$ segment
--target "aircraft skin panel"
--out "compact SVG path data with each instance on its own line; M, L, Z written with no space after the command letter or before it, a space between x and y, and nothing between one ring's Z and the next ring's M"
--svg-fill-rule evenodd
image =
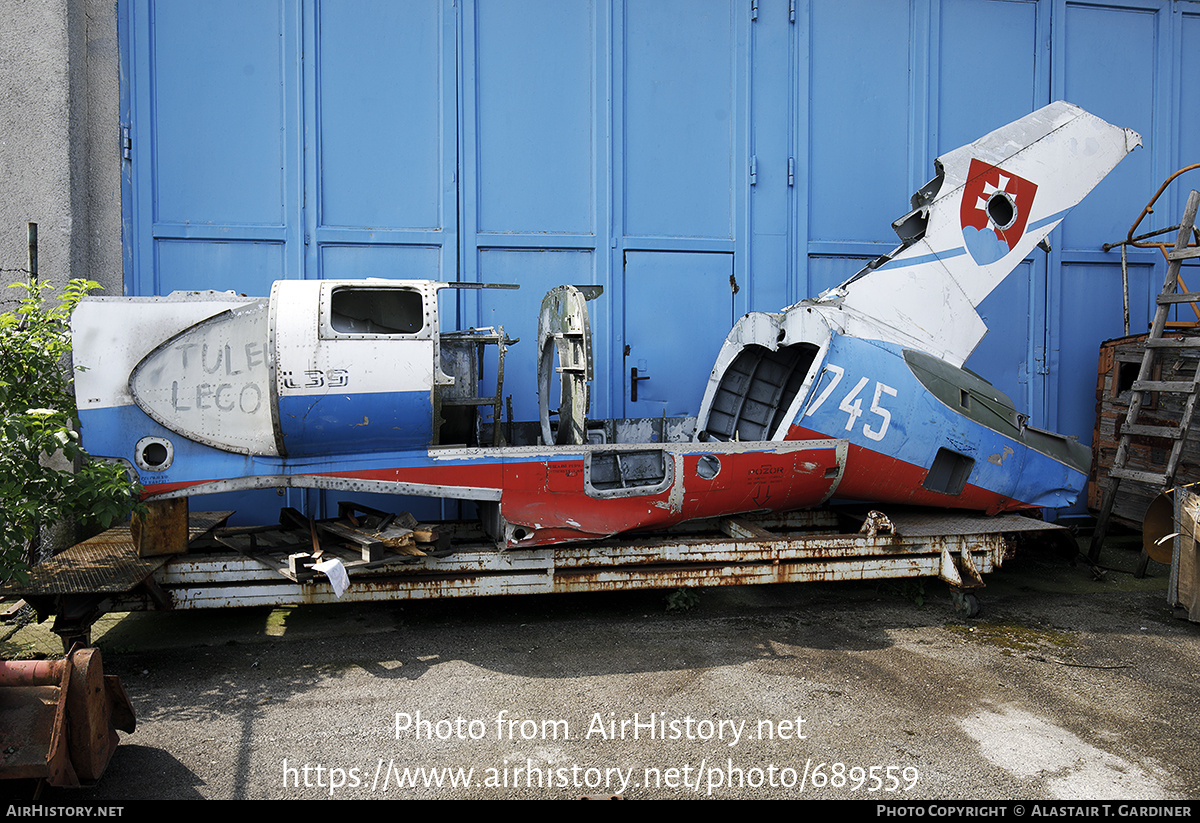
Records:
M838 490L839 498L993 511L1070 505L1085 483L1090 454L1056 435L1022 428L1008 398L982 379L922 353L892 343L858 338L825 330L824 341L803 310L797 309L799 321L777 315L748 315L732 335L715 372L699 420L699 429L704 432L722 374L742 346L794 345L791 333L782 336L779 330L790 327L802 339L820 346L802 391L790 405L791 420L774 435L779 439L844 438L850 442L847 470ZM967 474L957 483L931 481L935 489L926 488L926 479L941 455L941 465L958 466ZM941 366L935 374L925 371L933 362ZM923 374L916 373L908 358L923 368Z
M869 338L878 338L917 348L959 366L965 361L960 352L971 352L987 332L987 328L975 310L975 306L938 256L934 255L929 260L909 268L888 269L890 283L886 289L877 287L864 289L840 305L836 321L844 333ZM955 322L946 322L952 316Z
M79 411L81 437L94 455L123 460L128 463L143 487L144 496L153 495L151 489L166 485L194 483L199 478L223 477L256 473L263 458L245 453L236 453L184 437L154 420L134 404ZM161 460L147 464L144 454L147 444L156 444L167 450Z
M411 393L430 392L434 384L433 354L434 346L432 340L388 340L374 341L340 340L332 344L328 341L315 342L302 348L293 345L289 348L276 347L276 390L280 397L310 397L341 393L373 394L386 392Z
M671 452L670 484L646 495L603 497L586 483L584 461L561 464L545 478L531 463L506 472L502 513L510 527L524 527L528 533L517 545L536 545L609 536L634 529L662 528L698 518L723 516L764 509L781 510L812 507L826 500L836 488L845 456L844 449L831 444L797 452L775 452L758 448L734 449L715 457L720 466L715 476L700 462L715 455Z
M86 368L75 373L76 404L80 410L110 407L134 403L128 379L137 364L163 341L171 338L192 326L227 310L236 309L256 302L256 298L239 297L233 294L209 291L196 293L174 293L165 297L89 297L80 302L72 316L72 340L76 363L86 362Z
M288 457L339 452L351 453L424 447L430 443L432 432L432 403L430 391L363 393L335 393L281 396L278 401L279 424L285 451Z
M127 383L134 402L152 418L189 439L242 453L273 454L277 450L270 396L270 370L267 346L267 305L265 299L223 311L188 328L154 348L134 368Z
M930 472L929 467L909 463L888 455L851 443L848 447L846 472L838 488L837 497L841 499L871 501L883 503L983 511L990 515L1006 512L1047 508L1058 509L1070 505L1076 498L1087 477L1062 465L1045 467L1047 471L1041 474L1035 490L1026 482L1025 497L1015 498L969 481L956 495L929 491L922 486ZM820 432L794 425L787 436L794 440L819 439L825 437ZM1007 457L1015 465L1022 461L1016 453Z
M834 335L809 397L787 435L789 439L844 437L850 441L851 451L839 495L857 499L1002 511L1016 508L1069 506L1086 482L1086 463L1073 465L975 421L963 413L980 398L969 393L963 398L967 408L954 410L928 390L906 364L901 346ZM956 460L968 474L961 489L956 483L946 491L929 491L925 482L941 452L944 460ZM998 392L990 401L1001 406L1003 395Z
M802 442L628 444L556 447L457 448L293 459L239 457L197 444L186 444L179 471L164 470L154 479L143 473L147 497L169 497L248 488L284 487L339 488L451 497L496 502L507 529L502 539L510 546L536 546L611 536L634 528L657 529L698 518L725 516L754 510L808 508L826 501L835 491L842 476L847 449L843 440L813 439ZM625 484L602 474L601 466L618 457L655 462L661 472ZM220 479L241 475L243 484Z

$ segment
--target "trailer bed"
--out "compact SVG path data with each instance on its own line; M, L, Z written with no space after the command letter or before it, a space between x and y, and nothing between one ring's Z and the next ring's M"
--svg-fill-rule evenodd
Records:
M139 558L128 526L115 528L70 549L34 569L28 584L7 586L0 594L25 598L43 617L55 615L55 630L67 641L85 640L91 623L104 612L196 609L591 591L869 579L936 577L947 582L959 608L971 614L979 608L973 593L983 586L982 575L999 568L1021 540L1071 540L1065 528L1019 515L990 516L922 510L897 510L887 513L822 509L697 521L666 532L624 535L619 538L542 548L501 550L473 521L450 521L436 524L442 540L426 550L375 552L369 561L361 547L323 539L319 560L337 559L348 581L339 597L329 575L312 570L314 559L296 548L309 540L308 531L278 527L219 529L229 512L193 512L190 517L191 542L186 554ZM253 548L231 548L234 536L254 534Z

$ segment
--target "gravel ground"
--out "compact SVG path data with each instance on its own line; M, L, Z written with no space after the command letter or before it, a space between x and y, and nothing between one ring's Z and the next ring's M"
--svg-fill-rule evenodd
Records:
M99 784L89 789L43 791L41 802L99 802L154 798L570 798L619 794L626 798L1102 799L1200 799L1199 699L1200 626L1176 619L1165 601L1167 568L1153 563L1147 580L1113 569L1102 582L1061 556L1031 551L988 576L981 616L968 620L953 611L946 587L937 581L782 585L701 590L691 610L668 613L663 592L628 592L407 603L108 616L93 634L108 673L119 675L136 708L138 731L124 738ZM47 624L26 626L0 646L5 658L59 650ZM1133 568L1136 553L1113 546L1101 559L1109 567Z

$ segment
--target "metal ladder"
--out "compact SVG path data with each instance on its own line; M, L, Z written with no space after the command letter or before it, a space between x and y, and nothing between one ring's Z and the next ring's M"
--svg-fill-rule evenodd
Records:
M1122 480L1134 480L1166 490L1172 486L1200 392L1200 367L1191 381L1157 381L1150 379L1163 349L1197 348L1196 340L1163 337L1171 307L1184 303L1200 304L1200 293L1176 291L1183 259L1200 257L1200 246L1189 246L1200 200L1200 192L1191 190L1174 248L1166 253L1168 267L1162 290L1157 299L1157 310L1145 343L1145 350L1137 377L1132 386L1132 396L1105 492L1087 557L1093 563L1097 561L1105 539L1114 503ZM1177 427L1146 425L1137 422L1146 394L1152 392L1185 394L1187 398ZM1126 468L1131 438L1135 436L1147 436L1171 439L1173 443L1166 465L1161 472ZM1143 575L1148 556L1143 549L1137 573Z

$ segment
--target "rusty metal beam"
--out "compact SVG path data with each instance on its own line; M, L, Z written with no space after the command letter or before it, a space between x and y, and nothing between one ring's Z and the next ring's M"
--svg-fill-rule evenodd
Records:
M1013 534L1061 530L1055 526L1018 517L895 516L897 534L836 534L818 531L775 533L765 527L780 523L780 518L711 524L746 536L732 538L719 531L677 533L658 538L578 544L539 549L499 551L489 542L459 543L451 554L356 570L340 603L518 594L915 577L937 577L960 589L982 587L982 575L999 567L1011 550ZM164 566L154 577L177 609L339 602L328 582L321 575L303 584L283 579L255 560L230 553L191 553ZM136 592L121 598L114 608L133 610L155 608L145 595Z

